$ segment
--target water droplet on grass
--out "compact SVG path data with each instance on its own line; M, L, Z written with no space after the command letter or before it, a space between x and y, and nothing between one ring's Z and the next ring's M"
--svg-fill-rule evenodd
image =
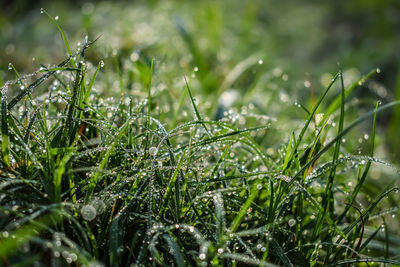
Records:
M206 254L205 253L201 253L199 256L200 261L201 260L205 260L206 258Z
M82 207L81 212L82 216L85 220L90 221L94 219L96 217L97 213L95 208L91 205L86 205Z
M289 226L292 227L296 224L296 220L292 218L292 219L289 220L288 223Z
M259 59L258 62L258 64L262 65L263 64L263 60L261 59Z
M100 63L100 67L103 68L105 64L103 60L101 60Z
M42 8L40 8L40 14L43 14L44 13L44 9Z
M55 16L54 20L55 18L56 22L59 18L59 16Z
M149 150L149 154L154 157L158 153L158 149L155 147L150 147Z

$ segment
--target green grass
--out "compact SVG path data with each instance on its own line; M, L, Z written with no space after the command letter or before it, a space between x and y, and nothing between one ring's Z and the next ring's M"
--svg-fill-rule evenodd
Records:
M315 92L316 98L298 108L288 103L278 88L284 87L282 73L259 69L258 57L249 57L225 73L224 78L213 76L213 68L196 45L195 38L180 24L179 31L200 71L195 71L189 80L177 70L179 81L169 76L168 61L162 62L145 53L132 63L117 52L109 62L112 66L103 68L103 61L92 62L85 57L101 40L95 43L86 38L74 51L56 20L45 12L60 32L68 53L67 58L57 65L43 67L30 75L20 76L15 68L16 79L4 83L1 97L0 263L6 266L82 266L158 266L241 266L245 265L266 266L332 266L354 264L374 266L380 264L399 265L400 233L398 219L393 219L398 212L398 189L395 180L384 177L399 177L397 168L373 155L378 142L377 125L381 114L399 105L399 100L383 105L366 101L370 111L363 112L362 107L349 98L359 83L377 74L375 69L346 87L344 72L339 70L325 89ZM224 95L236 84L248 84L249 91L233 105L224 104ZM105 97L96 87L113 90L112 97ZM264 115L270 107L273 116ZM216 96L211 92L218 87Z

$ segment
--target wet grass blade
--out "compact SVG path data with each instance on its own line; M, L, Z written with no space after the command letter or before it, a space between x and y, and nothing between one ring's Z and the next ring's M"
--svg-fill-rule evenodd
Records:
M175 187L176 181L177 183L177 178L182 166L186 154L185 151L183 152L177 166L175 169L173 174L170 180L165 193L163 197L163 201L159 212L160 215L165 216L165 213L167 209L167 205L169 198L170 198L173 187ZM175 205L179 205L179 203L175 203ZM176 213L177 211L178 212L177 209L176 207ZM177 217L179 214L177 213Z
M68 41L64 32L61 27L60 27L58 23L45 9L41 8L41 12L45 14L56 26L58 30L61 35L65 46L67 50L69 56L72 56L72 52ZM74 59L71 60L73 67L77 67L76 66Z
M362 186L363 185L369 171L371 165L371 161L369 160L366 164L365 168L354 189L352 193L351 198L349 204L353 204ZM375 145L375 135L376 123L377 113L375 112L373 119L370 145L370 157L373 158ZM345 209L339 217L338 216L337 222L340 222L346 215L350 207L351 206L346 206ZM379 105L377 101L376 105L375 110L377 110Z
M181 267L187 266L187 264L185 264L184 257L184 256L179 246L171 236L170 234L164 234L163 237L167 242L168 243L168 247L172 250L172 255L174 256L175 260L176 266Z
M373 75L379 72L379 69L373 69L367 74L363 76L358 80L351 85L350 87L345 90L345 98L346 98L358 87L363 84L366 80L370 79ZM327 109L325 113L327 117L332 114L340 107L341 103L341 94L334 99Z
M356 120L354 121L329 142L325 145L325 147L318 152L310 161L303 166L301 170L296 173L292 180L296 179L297 178L305 171L319 158L327 151L339 140L344 136L351 130L362 122L375 114L383 111L393 107L397 105L400 105L400 101L394 101L392 102L384 105L375 110L370 111L364 114Z
M148 95L147 98L148 103L147 104L148 108L147 119L147 128L150 129L151 121L151 90L152 80L154 65L154 59L152 59L150 69L150 73L149 80L147 86Z
M318 108L327 94L334 84L339 76L340 73L337 73L332 80L318 101L313 108L307 120L300 133L296 143L295 144L289 157L288 163L286 167L287 168L282 171L284 172L287 170L297 150L297 149L302 141L305 133L315 114Z
M249 196L236 216L232 222L232 223L229 229L228 230L229 233L234 233L238 229L240 225L250 206L251 206L258 195L258 190L256 186L252 186L254 187L252 188Z
M196 117L197 120L201 122L202 125L206 132L207 132L208 136L212 136L211 135L208 129L202 119L196 105L195 100L192 94L188 83L186 79L186 77L184 77L185 82L187 90L189 94L191 100L192 106L194 110Z
M7 92L5 87L1 92L1 126L2 146L2 155L3 161L6 166L10 166L10 150L8 125L8 121L7 116L8 118L7 103Z
M326 186L323 199L323 211L319 213L316 225L313 232L313 240L317 238L320 234L324 220L325 215L327 212L331 218L333 215L333 210L334 200L332 191L335 175L336 177L336 163L339 157L340 147L341 143L341 139L337 139L335 144L335 148L333 156L332 165ZM343 130L345 110L344 108L345 98L343 74L340 71L339 75L341 83L341 97L340 116L338 130L339 135Z

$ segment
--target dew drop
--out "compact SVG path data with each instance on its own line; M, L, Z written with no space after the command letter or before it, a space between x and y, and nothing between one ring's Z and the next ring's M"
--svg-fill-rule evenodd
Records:
M95 208L91 205L86 205L82 207L81 212L82 216L85 220L90 221L94 219L96 217L97 213Z
M149 150L149 154L154 157L158 153L158 149L155 147L150 147Z
M8 70L12 70L12 64L10 62L8 65Z
M199 256L200 261L201 260L205 260L206 258L206 254L205 253L201 253Z
M103 60L101 60L100 63L100 67L103 68L105 64Z
M261 59L259 59L258 62L258 64L262 65L263 64L263 60Z
M289 226L292 227L296 224L296 220L292 218L292 219L289 220L288 223Z
M59 16L55 16L54 20L55 18L56 22L59 18Z
M44 13L44 9L42 8L40 8L40 14L43 14Z
M382 72L381 71L380 68L377 68L376 71L378 73Z
M200 69L196 66L195 68L194 66L194 72L198 72L199 70Z

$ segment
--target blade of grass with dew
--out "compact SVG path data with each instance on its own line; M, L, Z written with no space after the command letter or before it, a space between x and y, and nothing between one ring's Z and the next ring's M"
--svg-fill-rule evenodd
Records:
M8 118L7 103L7 92L6 87L4 87L1 92L1 125L2 145L2 156L4 164L8 167L10 166L10 150L8 125L8 121L7 116Z
M363 173L359 179L352 193L351 198L349 202L349 204L353 204L362 186L363 185L369 171L371 165L371 161L369 160L366 164L366 166ZM372 159L374 154L375 140L375 135L376 123L377 113L375 112L373 119L370 145L370 156ZM346 215L350 207L346 205L345 209L337 219L337 222L340 222ZM379 105L378 101L376 104L375 110L377 110Z
M184 255L181 250L179 246L175 241L173 237L172 238L170 234L163 234L163 238L167 241L168 247L172 250L172 254L175 260L176 266L181 267L187 266L187 264L185 264Z
M334 181L334 177L336 176L336 161L338 160L340 151L341 141L339 138L336 142L333 156L332 165L326 186L323 199L323 204L322 202L323 209L322 213L319 213L317 221L313 231L313 235L312 239L315 240L320 234L326 213L331 217L333 216L334 198L332 190ZM345 110L344 107L345 100L344 83L342 71L340 71L339 75L341 83L341 97L340 116L338 130L338 135L343 131Z
M94 83L95 80L100 69L104 64L104 62L102 61L100 61L97 66L95 71L90 81L85 93L84 99L84 103L89 104L89 97L93 87Z
M284 170L285 170L289 167L288 166L292 152L293 149L296 142L294 134L294 132L292 132L290 137L288 145L286 150L284 162L282 168Z
M218 193L214 195L215 212L216 228L216 234L218 244L222 240L224 233L226 230L225 211L224 205L224 201L221 193Z
M147 120L147 128L150 129L151 121L151 91L152 79L154 68L154 59L152 59L150 69L149 81L148 81L147 85L148 97L147 95L148 104L147 102L148 107Z
M55 170L54 177L54 197L53 201L56 202L61 202L61 185L62 177L66 170L66 165L73 155L73 154L75 151L74 149L70 149L70 150L61 160L58 164L58 168Z
M73 122L74 114L76 110L77 103L78 99L79 99L80 89L82 90L81 84L84 82L84 76L85 78L83 62L85 51L88 46L88 40L86 35L84 42L80 51L80 60L77 69L72 94L72 96L68 106L67 117L64 128L64 143L69 146L72 144L75 139L77 131L77 126Z
M30 85L20 92L8 103L7 108L9 110L10 110L25 96L29 94L35 88L54 74L57 72L55 71L50 71L41 76L41 77L30 84ZM58 67L61 67L67 64L71 59L71 57L69 57L59 64L58 63Z
M67 50L69 56L72 56L72 52L68 41L64 32L61 27L60 27L58 23L45 9L41 8L41 13L47 14L45 15L54 23L62 37L64 44ZM74 59L72 57L71 62L74 68L76 68L76 64Z
M348 265L354 263L380 263L389 264L393 265L398 266L400 265L400 261L392 260L391 259L379 258L368 257L364 258L350 259L345 260L341 260L333 263L328 266L341 266Z
M186 150L184 150L184 151L182 154L178 164L174 171L174 172L165 192L159 213L160 215L165 216L165 213L167 209L167 204L170 197L172 191L172 187L175 186L176 181L179 173L181 169L183 162L184 159L186 154ZM176 208L176 212L178 212L177 210ZM178 203L175 204L178 205Z
M379 73L379 69L373 69L367 74L363 76L358 80L351 85L350 87L345 90L345 98L347 98L357 87L361 85L367 80L371 78L374 74ZM326 115L326 117L328 117L332 114L338 109L341 104L341 94L334 99L327 109L325 113Z
M368 207L364 212L362 215L364 221L368 221L370 214L374 208L378 205L378 203L392 192L394 191L398 191L398 187L393 187L387 189L376 198ZM355 220L343 230L344 235L348 235L361 220L361 216L360 216ZM333 260L335 260L337 256L342 254L342 249L338 249L340 250L333 256ZM345 238L343 236L340 236L336 242L339 243Z
M208 135L208 136L212 136L211 135L208 129L203 121L197 108L197 106L194 99L192 94L188 83L186 77L184 77L185 82L187 90L189 94L191 100L192 106L194 110L196 117L197 120L200 121L203 127Z
M327 151L331 148L331 146L353 129L354 127L358 125L362 122L375 114L383 111L393 107L397 105L400 105L400 101L394 101L387 104L383 105L379 108L375 110L375 109L364 114L354 121L349 125L341 132L337 135L320 150L316 155L312 157L312 159L303 166L300 171L298 171L291 181L293 181L296 179L305 171L319 158ZM288 185L292 184L291 183L290 181Z
M380 226L367 238L368 239L364 241L360 247L359 252L362 253L362 252L368 245L376 236L382 229L382 226Z
M283 249L273 237L272 240L270 242L272 246L276 252L274 253L276 253L283 264L283 266L287 267L291 267L294 266L291 262L290 260L285 253L285 252Z
M233 233L236 232L236 231L240 225L249 208L258 195L258 190L256 186L253 186L251 190L250 194L246 201L243 205L241 209L236 216L233 221L229 229L228 230L229 233Z
M220 166L224 159L227 155L231 147L230 145L227 145L224 149L220 156L211 173L209 176L209 177L213 178L215 174L218 170L219 166Z
M289 167L292 160L296 152L298 147L302 141L302 140L307 129L316 111L327 94L339 76L339 71L334 77L331 82L325 90L324 92L318 101L313 108L307 120L298 137L291 154L290 153L289 162L287 166L283 171L285 174L285 172Z
M99 178L101 178L101 171L103 170L107 163L109 158L113 152L119 141L119 138L123 135L130 124L128 119L128 121L123 124L119 129L118 133L115 137L114 140L107 151L103 153L102 154L100 158L102 159L95 173L91 176L90 181L86 195L86 203L89 201L94 191L95 186L96 186L99 181Z

